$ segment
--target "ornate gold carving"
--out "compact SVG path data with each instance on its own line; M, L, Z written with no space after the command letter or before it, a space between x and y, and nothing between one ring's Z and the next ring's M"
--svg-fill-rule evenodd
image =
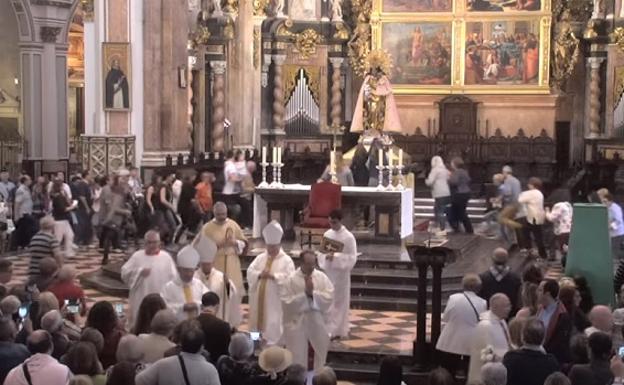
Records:
M587 40L591 40L595 39L598 35L597 31L596 30L597 24L596 26L596 21L592 19L588 21L587 26L583 34L583 38Z
M293 25L293 23L291 19L287 19L285 22L278 27L276 32L276 36L281 37L291 37L296 35L294 33L290 31L290 29Z
M233 20L229 17L227 17L225 26L223 28L223 35L226 39L230 40L234 38L234 24Z
M62 28L58 27L42 26L40 29L40 36L42 41L48 43L55 43L58 36Z
M378 68L385 74L391 73L393 65L391 55L385 50L378 49L370 52L368 56L366 57L365 62L367 72L372 70Z
M615 79L614 81L615 85L614 90L614 99L613 108L615 109L618 105L624 93L624 66L614 67L615 75Z
M316 52L316 47L322 40L322 36L318 34L315 30L311 29L307 29L300 33L294 35L294 45L296 49L300 54L301 58L306 59Z
M370 51L371 37L371 31L370 18L372 11L372 0L352 0L352 4L353 24L355 25L354 32L348 44L349 50L348 55L350 59L351 65L356 75L360 77L364 77L366 73L366 68L365 61Z
M552 83L562 90L566 81L571 75L578 61L580 50L580 41L573 33L569 19L566 18L558 23L558 31L554 37L552 57Z
M93 21L94 19L94 0L80 0L81 8L82 8L84 21L89 22Z
M577 21L586 22L591 17L593 6L593 0L553 0L553 16L556 20L563 19L563 15L565 11L568 11L568 16L570 21Z
M194 48L199 45L207 45L211 36L211 34L207 26L202 25L198 25L197 29L190 34L191 45L193 49Z
M333 36L334 39L347 40L349 37L349 33L344 23L340 22L339 22L335 24L335 28L336 30Z
M270 1L268 0L253 0L253 12L254 16L266 16L266 10L268 6Z
M238 0L225 0L224 12L227 13L234 14L238 13L238 6L239 8Z
M539 72L539 76L538 81L540 85L548 86L549 82L550 56L550 46L551 45L547 44L547 39L542 38L540 41L540 46L542 61L541 65L542 65L541 71ZM542 17L541 22L541 36L551 36L551 17Z
M259 26L255 26L253 32L253 64L255 69L256 69L260 66L261 56L261 35L260 31Z
M624 27L617 27L610 35L611 42L617 45L620 50L624 51Z

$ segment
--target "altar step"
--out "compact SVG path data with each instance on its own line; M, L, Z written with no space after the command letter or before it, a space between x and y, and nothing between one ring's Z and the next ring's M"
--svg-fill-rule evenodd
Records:
M416 223L421 222L425 220L434 218L434 199L430 198L416 197L414 200L414 218ZM470 199L467 206L467 212L469 217L473 223L480 223L485 220L487 211L487 203L485 199Z

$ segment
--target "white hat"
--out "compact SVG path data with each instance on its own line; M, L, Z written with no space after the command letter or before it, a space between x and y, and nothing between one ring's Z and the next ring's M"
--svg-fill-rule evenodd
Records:
M176 263L178 267L196 269L198 265L200 259L200 255L194 247L187 245L180 250L177 255L176 259Z
M122 168L117 171L117 175L122 177L129 176L130 174L129 170L125 169L126 168Z
M193 242L193 246L200 256L200 262L204 263L209 262L213 262L218 248L216 244L210 237L200 234L195 242Z
M267 245L279 245L283 236L284 232L281 226L277 221L273 220L263 229L262 233L264 240Z

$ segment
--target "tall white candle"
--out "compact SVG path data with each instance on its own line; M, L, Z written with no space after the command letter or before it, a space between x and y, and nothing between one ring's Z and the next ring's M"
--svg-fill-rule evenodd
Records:
M388 166L392 167L393 163L393 151L391 147L388 152Z
M335 155L335 151L331 151L330 156L330 171L331 173L335 173L336 172Z
M282 147L278 147L277 152L277 162L278 164L282 164Z
M383 150L380 148L378 151L379 166L382 167L383 167Z
M262 149L262 163L265 164L266 164L266 153L267 149L266 146L263 146Z
M272 163L275 164L277 163L277 147L273 147L272 152Z
M399 161L398 165L400 166L403 166L403 150L401 149L399 149L399 156L398 163Z

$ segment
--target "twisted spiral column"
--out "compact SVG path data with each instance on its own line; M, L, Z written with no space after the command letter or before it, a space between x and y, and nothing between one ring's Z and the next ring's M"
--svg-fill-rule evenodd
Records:
M213 151L224 151L225 135L224 121L225 119L225 79L226 61L214 61L210 63L213 74L212 116L212 130L211 134L212 148Z
M274 99L273 106L273 130L284 130L284 117L285 113L284 98L283 67L286 57L285 55L272 55L272 60L275 66L273 83L274 87L273 92Z
M588 64L590 68L590 83L589 87L590 91L589 110L589 137L599 137L601 133L600 124L601 119L600 114L601 103L600 100L601 91L600 84L600 71L601 65L605 58L591 57L588 60Z
M331 110L330 114L331 120L331 127L335 129L341 127L342 107L341 76L341 68L344 58L330 58L332 65L333 70L332 75L331 98Z

